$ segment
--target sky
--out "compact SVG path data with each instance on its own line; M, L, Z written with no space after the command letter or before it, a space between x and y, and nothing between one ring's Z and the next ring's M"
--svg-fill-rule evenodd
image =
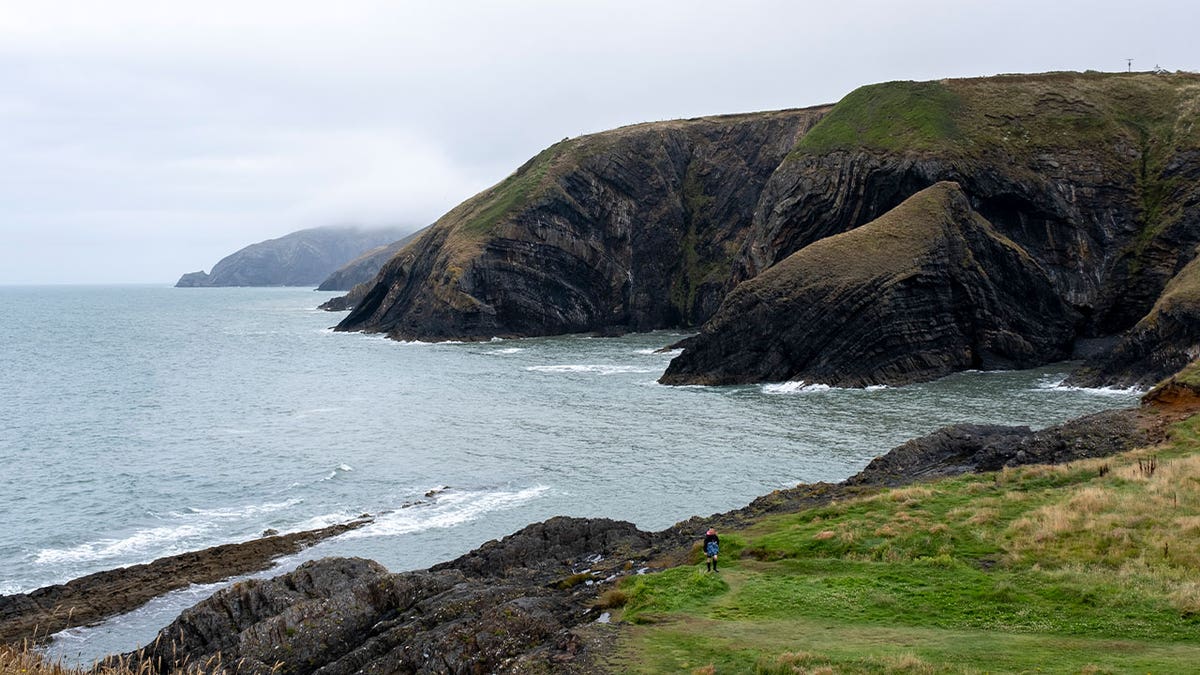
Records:
M184 272L210 269L220 258L246 245L308 227L339 224L424 226L557 140L633 123L724 113L802 107L836 101L858 86L875 82L1062 70L1125 70L1131 57L1134 69L1200 70L1194 32L1200 21L1200 3L1152 0L1133 2L910 0L906 2L643 1L280 1L0 0L0 235L0 284L89 283L172 283Z

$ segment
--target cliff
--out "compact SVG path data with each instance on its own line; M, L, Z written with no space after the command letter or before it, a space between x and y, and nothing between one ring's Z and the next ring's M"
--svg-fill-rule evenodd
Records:
M820 368L802 374L840 384L909 382L945 374L947 368L1028 366L1061 358L1080 340L1110 337L1115 344L1154 310L1175 327L1129 340L1169 340L1175 353L1165 371L1142 372L1148 360L1130 357L1131 343L1096 358L1089 385L1154 381L1200 341L1189 307L1176 303L1168 313L1154 309L1165 287L1194 257L1200 233L1200 77L1194 74L1052 73L932 82L894 82L862 87L833 106L639 125L556 143L497 185L452 210L386 266L339 329L381 332L404 339L462 339L697 326L716 316L723 301L744 302L730 292L815 242L867 225L936 183L955 182L972 211L1039 277L1039 307L1027 319L1052 317L1054 326L1071 325L1038 355L1014 346L978 345L931 368L919 358L887 362L832 342ZM781 321L736 326L726 311L721 323L705 327L706 345L726 344L708 356L687 354L685 363L713 362L744 348L735 361L748 364L763 343L793 340L805 330L781 334ZM780 368L695 370L673 382L728 382L800 376ZM972 278L957 275L958 291L937 301L970 300L1005 286L985 264ZM911 354L934 337L913 329L893 348ZM1023 341L1038 350L1042 336L1012 326L999 329L1007 340ZM1024 313L1011 293L988 306L1014 319ZM814 267L819 286L848 288L851 281ZM864 355L881 368L851 376L819 375L855 368ZM878 299L859 288L864 307Z
M736 287L699 335L679 343L685 351L672 362L660 381L667 384L723 384L792 379L846 386L904 383L937 378L962 369L1012 369L1069 357L1078 315L1058 297L1046 272L1024 249L1001 235L973 209L958 184L942 182L921 191L871 223L813 243Z
M832 330L841 319L816 309L818 325L779 332L786 319L737 327L725 317L705 327L663 380L672 383L798 379L837 384L902 383L937 377L955 368L987 368L1044 363L1058 359L1079 339L1123 335L1152 311L1168 283L1194 256L1200 230L1200 131L1193 125L1200 102L1200 78L1194 75L1049 74L921 83L891 83L865 87L847 96L796 147L769 180L740 259L740 276L749 279L811 245L879 218L910 196L939 181L955 181L972 208L1049 282L1031 294L1032 307L1017 295L995 296L988 313L1026 318L1003 332L1010 346L997 353L991 345L973 345L955 358L943 353L919 354L922 343L940 343L945 336L915 329L886 345L853 340L879 317L854 317L850 334L831 334L819 369L802 363L767 369L716 364L722 354L760 349L763 343L782 342L778 351L805 349L793 341ZM1172 303L1171 328L1136 339L1142 352L1154 351L1159 340L1168 339L1174 355L1149 372L1146 359L1120 358L1124 342L1093 360L1111 365L1088 385L1152 382L1177 369L1200 338L1188 303ZM924 304L897 305L893 289L880 287L880 295L860 287L862 307L881 305L897 310L891 320L916 325L931 309ZM1027 285L1027 273L1011 277L989 268L985 254L983 269L958 295L960 303L1012 283ZM1022 341L1036 346L1044 336L1035 323L1055 314L1054 326L1071 325L1068 335L1032 352L1023 351ZM837 268L806 270L826 287L843 287L856 281ZM901 362L880 359L870 351L881 347L899 353ZM942 304L945 295L928 288L922 299ZM969 305L954 305L961 314L973 313ZM734 294L727 303L743 302L745 297Z
M338 329L383 332L401 339L488 338L494 336L527 336L610 329L637 330L698 323L711 315L732 285L732 261L752 223L752 212L764 184L798 139L827 109L819 108L638 125L563 141L541 152L505 180L450 211L384 267L375 283Z
M297 231L279 238L252 244L220 260L212 269L211 273L199 272L184 274L175 287L262 286L315 286L343 265L370 249L391 243L404 236L406 231L398 228L368 229L349 227L324 227Z

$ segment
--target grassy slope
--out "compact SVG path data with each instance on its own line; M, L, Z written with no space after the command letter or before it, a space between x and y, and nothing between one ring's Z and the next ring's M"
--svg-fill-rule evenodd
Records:
M634 578L623 589L628 598L622 618L633 623L611 668L631 672L764 672L1190 672L1200 660L1200 552L1194 544L1200 526L1200 422L1200 415L1175 425L1170 444L1106 460L1092 460L1054 467L1027 467L892 490L864 499L762 520L745 531L724 534L723 571L707 575L699 564Z

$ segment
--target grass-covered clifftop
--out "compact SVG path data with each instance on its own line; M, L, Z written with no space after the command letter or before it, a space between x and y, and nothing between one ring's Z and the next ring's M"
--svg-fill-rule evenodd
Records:
M740 531L723 533L721 572L705 573L696 549L691 564L625 581L623 620L631 624L609 666L622 672L773 673L1191 672L1200 660L1200 553L1194 545L1200 521L1200 416L1173 425L1168 442L1117 456L1054 466L1028 466L910 486L795 513L767 517Z

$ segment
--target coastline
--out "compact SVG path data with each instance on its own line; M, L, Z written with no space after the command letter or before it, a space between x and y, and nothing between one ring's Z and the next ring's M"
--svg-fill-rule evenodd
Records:
M1112 454L1160 440L1168 423L1194 411L1174 399L1161 410L1121 409L1081 417L1044 430L990 425L955 425L909 441L880 456L853 477L839 483L804 484L763 495L742 508L705 517L695 516L659 532L644 532L629 523L605 519L555 518L528 526L500 540L490 541L461 557L418 571L393 574L375 563L359 559L328 558L304 564L294 572L269 580L238 583L189 609L161 632L159 642L194 659L213 652L210 638L197 642L195 634L220 635L218 652L241 655L295 641L286 633L233 630L232 626L273 625L294 612L302 612L317 632L333 630L351 614L361 614L359 623L376 623L381 613L395 613L394 595L366 605L359 598L365 586L405 590L407 610L415 616L433 613L442 618L404 631L405 639L454 640L455 626L481 630L503 612L528 605L527 633L498 652L485 649L461 652L461 663L548 659L557 666L587 669L595 656L611 647L614 627L600 623L611 600L604 599L624 577L689 563L696 532L713 524L721 530L742 528L767 515L794 512L925 480L1024 464L1057 463ZM186 563L227 579L252 569L233 570L214 561L237 558L262 570L274 557L371 522L362 520L313 531L226 545L165 558L146 565L103 572L21 596L0 597L0 642L46 636L68 626L47 629L47 619L91 625L167 591L201 579L175 574ZM125 603L121 609L73 609L70 598L103 597L105 585ZM167 659L167 653L150 647L126 658ZM340 639L344 645L370 636L361 631ZM294 597L294 587L307 583L314 587ZM129 587L141 585L141 595L125 594ZM58 602L44 610L51 596Z
M225 544L157 559L152 562L107 570L80 577L63 584L47 586L25 593L0 596L0 643L28 641L39 642L64 629L95 624L111 617L136 609L155 597L192 584L212 583L269 568L276 558L298 552L322 540L342 534L373 522L371 517L364 518L313 530L266 536L244 542Z

